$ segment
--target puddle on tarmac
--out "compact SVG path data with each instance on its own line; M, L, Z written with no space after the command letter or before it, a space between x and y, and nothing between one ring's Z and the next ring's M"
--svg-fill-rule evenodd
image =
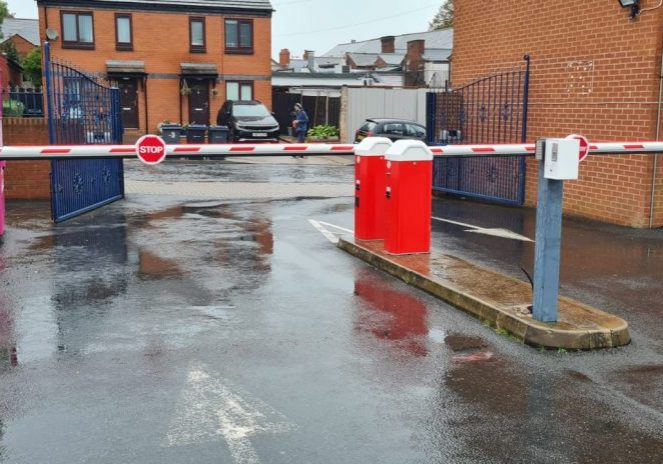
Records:
M451 333L445 337L444 342L448 345L450 349L456 352L463 351L476 350L483 349L487 347L487 343L480 337L468 336L460 334L455 334Z

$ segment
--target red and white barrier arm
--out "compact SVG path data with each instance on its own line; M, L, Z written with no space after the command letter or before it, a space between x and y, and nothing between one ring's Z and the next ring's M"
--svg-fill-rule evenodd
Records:
M205 144L201 145L170 145L166 147L168 157L186 157L190 158L220 156L228 157L237 156L281 156L304 155L308 156L325 155L353 155L357 145L349 144ZM85 158L133 158L137 157L135 145L91 145L63 146L54 145L52 146L8 146L0 148L0 160L23 160ZM429 147L434 156L465 157L527 156L533 156L535 152L535 144L498 144L496 145L451 145ZM663 153L663 142L625 142L593 143L589 145L589 154L611 154L615 155L653 153Z
M253 145L243 144L206 144L202 145L167 145L166 150L166 157L198 157L221 156L227 157L238 156L281 156L304 155L308 156L323 155L353 155L355 147L351 144L257 144ZM133 158L137 157L135 145L86 145L64 146L54 145L52 146L8 146L0 148L0 160L25 160L48 159L86 158Z

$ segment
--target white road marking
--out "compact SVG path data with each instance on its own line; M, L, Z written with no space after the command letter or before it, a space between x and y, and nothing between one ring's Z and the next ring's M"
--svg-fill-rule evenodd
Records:
M436 217L432 217L432 219L439 221L457 225L468 228L466 232L476 233L510 239L523 241L532 242L534 241L529 238L506 229L500 228L483 228L476 226L446 219Z
M294 425L290 424L284 416L262 401L252 398L246 393L233 391L227 386L228 382L219 377L214 377L207 373L202 366L197 365L189 372L187 384L178 403L176 414L170 425L167 440L169 446L178 446L213 442L224 439L236 464L260 464L260 459L249 438L259 433L282 433L294 430Z
M309 219L309 223L314 227L328 239L331 243L336 244L338 243L339 239L333 233L329 231L321 225L318 221L311 219Z
M354 234L354 230L352 230L339 226L329 223L321 221L318 221L318 223L324 225L343 231L350 234Z

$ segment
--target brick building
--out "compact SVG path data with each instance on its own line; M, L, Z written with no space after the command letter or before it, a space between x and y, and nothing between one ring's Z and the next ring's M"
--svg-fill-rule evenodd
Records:
M257 99L271 107L271 23L272 7L268 0L239 1L233 0L37 0L39 11L39 31L42 40L51 39L53 56L75 64L79 68L117 82L120 89L123 122L126 129L135 133L155 132L158 123L167 120L171 122L208 124L216 121L216 114L225 99Z
M657 8L659 0L640 0L642 11L636 18L630 19L631 9L622 8L616 0L596 0L589 2L542 2L538 0L505 0L489 2L482 0L456 0L455 7L452 83L455 87L495 72L516 67L526 53L531 55L531 75L528 141L544 136L564 136L571 133L582 133L592 141L653 140L661 138L660 118L663 96L659 86L662 73L663 7ZM579 181L565 183L565 213L635 227L663 227L663 161L651 155L590 157L581 164ZM530 160L527 171L526 203L533 206L536 201L536 165Z
M2 33L2 44L10 42L15 46L16 50L20 57L24 58L30 51L39 46L39 37L38 20L34 19L10 18L5 18L2 23L1 27Z

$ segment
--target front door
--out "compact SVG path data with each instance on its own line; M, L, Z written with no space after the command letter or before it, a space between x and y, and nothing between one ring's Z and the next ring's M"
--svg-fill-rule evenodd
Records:
M138 101L138 84L136 78L123 78L118 81L120 93L121 119L124 128L135 129L139 128Z
M189 84L191 92L189 95L189 123L207 125L209 124L209 86L207 81L197 81Z

